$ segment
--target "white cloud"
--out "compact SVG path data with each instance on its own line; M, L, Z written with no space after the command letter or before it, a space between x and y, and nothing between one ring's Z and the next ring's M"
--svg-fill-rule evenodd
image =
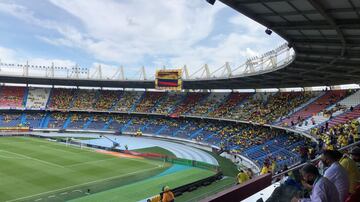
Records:
M3 47L0 46L0 60L3 62L12 62L16 61L16 51L14 51L14 50Z
M263 34L263 33L265 30L267 28L260 24L255 22L249 18L243 15L239 15L241 14L229 18L229 23L230 23L240 28L247 32L245 33L252 34L256 34L260 32Z
M236 65L244 63L246 58L252 57L259 54L259 53L251 48L242 48L245 47L249 47L256 43L260 43L265 40L254 37L245 35L235 34L231 34L225 38L215 47L210 48L208 47L198 47L189 50L181 56L172 58L170 64L177 67L187 64L192 73L196 69L204 65L204 61L209 64L212 70L214 70L222 66L228 61L234 69Z
M173 0L160 0L155 3L151 1L145 0L127 2L111 1L98 1L92 0L86 1L75 1L51 0L52 3L65 10L80 20L85 28L86 33L82 33L74 28L57 29L64 37L55 39L43 38L47 42L58 45L71 46L81 48L92 54L99 60L117 62L123 64L133 64L142 60L145 55L174 54L181 54L182 51L189 48L198 41L208 36L213 28L214 15L224 6L220 4L215 7L210 7L202 2L183 1Z
M0 46L0 58L1 62L8 64L9 63L20 64L24 64L29 61L29 64L45 66L51 66L53 62L55 66L70 67L72 67L76 65L75 61L61 59L53 58L32 57L27 56L23 56L19 51Z
M53 63L55 66L68 67L73 67L77 64L73 61L69 60L58 59L44 58L27 58L27 61L31 64L41 65L46 66L51 66Z
M56 31L61 36L35 36L48 44L79 49L92 55L94 59L99 61L105 68L112 69L104 63L114 63L123 65L128 69L132 67L137 70L141 65L155 65L159 68L164 65L168 67L182 67L185 63L192 71L206 63L215 68L222 66L226 61L235 66L245 62L245 58L254 56L279 44L273 41L278 39L272 35L271 41L264 33L265 28L251 20L239 14L224 20L224 23L229 23L234 30L226 30L222 33L215 35L210 35L214 28L215 18L224 5L220 2L212 6L203 1L179 0L157 0L156 2L147 0L127 1L101 0L49 0L52 4L67 12L80 22L80 26L70 21L57 21L37 18L33 11L20 5L0 3L0 12L4 12L31 24ZM207 38L213 42L212 46L199 42ZM149 55L152 61L145 61ZM156 67L151 67L152 72Z

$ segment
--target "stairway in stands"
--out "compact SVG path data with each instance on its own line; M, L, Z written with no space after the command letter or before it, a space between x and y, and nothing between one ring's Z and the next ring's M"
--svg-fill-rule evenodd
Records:
M304 124L296 126L296 129L301 131L305 131L309 129L317 126L320 125L329 120L330 117L328 116L324 116L324 114L323 113L319 113L314 116L310 117L307 121L308 121L308 124L306 125ZM331 110L334 109L335 106L336 108L336 104L343 106L347 108L347 110L351 108L349 107L354 107L360 104L360 91L356 91L356 92L347 97L335 104L325 109L327 110ZM337 111L332 114L332 117L335 117L345 112L346 110L345 111L341 109ZM314 125L310 123L310 119L313 118L315 123Z
M337 102L342 98L345 96L346 91L344 90L337 90L335 91L329 91L325 93L325 94L315 101L307 106L303 109L293 114L289 117L283 120L282 123L283 124L287 123L286 124L290 126L292 120L296 125L298 122L298 117L301 117L302 119L306 119L312 116L313 115L318 113L327 107Z
M354 108L352 111L348 110L348 111L344 113L339 115L328 121L329 125L329 127L331 127L338 124L343 124L350 120L356 119L360 117L360 105L359 105L355 107Z

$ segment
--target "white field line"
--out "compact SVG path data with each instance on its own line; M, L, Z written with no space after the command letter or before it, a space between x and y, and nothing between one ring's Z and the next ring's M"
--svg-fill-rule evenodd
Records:
M5 150L0 150L0 158L11 159L26 159L23 157L15 157L19 155L17 155L12 157L11 156L7 156L1 155L1 152L10 153L11 155L11 153Z
M26 158L20 157L12 157L0 155L0 158L7 159L24 159Z
M66 147L64 145L57 143L57 146L64 146L64 148L58 149L60 148L54 148L50 146L45 145L41 145L38 147L46 147L46 148L51 150L63 152L75 154L84 155L84 154L79 151L75 152L70 150L65 150L69 147ZM74 149L76 149L75 147ZM86 151L85 149L84 151Z
M78 163L72 164L64 167L69 168L74 167L76 166L88 164L100 162L112 160L118 159L117 160L119 159L117 158L114 157L114 158L105 159L90 161Z
M41 160L36 158L30 157L26 155L21 154L14 152L7 151L3 150L0 150L0 151L4 151L10 153L23 157L27 159L29 159L43 163L49 165L58 167L63 168L65 167L54 163L53 163Z
M14 141L12 142L7 142L3 143L5 142L0 143L0 145L8 145L20 143L28 143L24 141Z
M45 194L47 194L60 191L69 189L77 187L100 182L107 181L121 177L125 177L126 176L135 174L139 173L156 169L158 169L158 167L151 167L153 168L149 168L141 170L140 170L133 172L120 175L114 176L107 178L96 180L80 184L70 186L54 190L49 191L36 194L19 198L6 201L7 202L12 202L21 200L37 196ZM77 191L76 189L75 191Z

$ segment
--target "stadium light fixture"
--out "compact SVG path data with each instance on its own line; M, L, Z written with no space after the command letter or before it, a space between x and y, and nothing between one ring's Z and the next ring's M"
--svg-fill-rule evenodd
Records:
M217 0L206 0L209 4L214 5L216 1Z
M266 34L271 35L272 34L272 30L271 30L267 28L265 31Z

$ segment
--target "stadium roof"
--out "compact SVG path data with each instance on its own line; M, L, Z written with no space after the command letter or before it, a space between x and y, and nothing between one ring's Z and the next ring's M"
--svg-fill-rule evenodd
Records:
M284 87L333 85L355 83L359 83L360 79L360 2L351 0L221 0L222 2L274 31L286 40L294 49L296 53L296 58L291 64L282 69L269 73L245 78L235 79L230 85L236 85L252 87Z
M352 0L220 0L220 1L272 30L288 41L288 44L295 50L296 56L292 63L288 65L271 72L240 77L185 80L182 86L187 89L240 89L263 88L305 87L314 86L325 86L356 83L360 82L360 2ZM1 82L55 85L91 86L104 87L147 88L154 88L154 81L124 81L85 79L60 79L0 76ZM268 37L265 33L263 37Z

